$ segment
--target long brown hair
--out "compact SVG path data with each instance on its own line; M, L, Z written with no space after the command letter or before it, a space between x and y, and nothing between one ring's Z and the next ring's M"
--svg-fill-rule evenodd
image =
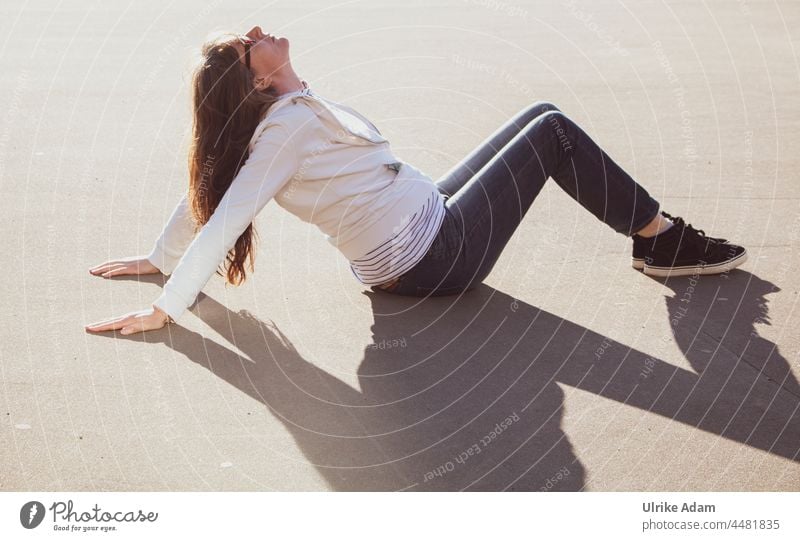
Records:
M239 37L235 34L224 32L211 37L202 45L201 56L193 70L191 79L193 116L193 127L188 156L189 176L189 203L197 229L208 222L237 173L249 155L248 144L258 124L276 99L273 89L257 90L252 83L253 74L240 59L240 53L233 44ZM254 269L256 230L252 222L238 239L227 255L222 269L217 269L217 274L224 275L228 283L239 285L246 279L245 262L249 260L250 271Z

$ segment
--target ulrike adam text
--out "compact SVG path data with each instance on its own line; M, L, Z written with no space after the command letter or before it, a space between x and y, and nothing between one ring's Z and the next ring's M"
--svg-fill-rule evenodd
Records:
M696 502L684 502L681 504L675 504L664 501L662 502L651 502L643 502L642 507L644 512L653 512L657 513L662 512L666 513L675 512L711 513L715 512L715 505L711 504L703 504Z

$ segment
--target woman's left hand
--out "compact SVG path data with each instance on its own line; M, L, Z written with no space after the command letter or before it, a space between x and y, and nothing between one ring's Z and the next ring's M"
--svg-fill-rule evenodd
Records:
M165 326L169 322L169 317L165 312L155 307L148 309L132 312L116 318L112 318L85 326L85 330L92 332L100 332L121 329L121 334L126 335L152 330L156 330Z

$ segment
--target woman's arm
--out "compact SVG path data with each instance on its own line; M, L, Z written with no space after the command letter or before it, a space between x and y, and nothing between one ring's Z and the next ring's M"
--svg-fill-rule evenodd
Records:
M203 287L223 262L239 237L254 220L256 216L298 169L297 156L293 145L288 143L289 135L285 127L278 124L267 127L256 141L252 152L236 176L209 220L200 231L176 266L161 295L153 304L176 320L181 316L188 306L192 304Z
M189 207L187 194L185 192L173 211L171 216L154 245L150 253L146 256L136 256L107 261L90 269L91 274L109 278L116 276L152 274L160 272L164 274L170 274L190 243L194 235L194 226Z
M194 237L194 222L192 218L188 200L188 194L184 193L164 227L159 237L156 241L151 251L145 258L165 275L171 274Z
M210 219L200 230L174 269L161 294L153 304L153 308L87 326L87 330L99 330L128 329L128 333L160 328L165 324L163 313L177 320L194 301L199 292L223 262L236 241L264 206L281 188L299 168L295 147L288 142L289 132L283 125L275 124L266 128L256 141L248 158L235 177Z

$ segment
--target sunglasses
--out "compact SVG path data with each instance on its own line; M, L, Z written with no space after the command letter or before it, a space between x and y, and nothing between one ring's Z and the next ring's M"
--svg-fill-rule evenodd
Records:
M244 48L245 52L245 64L248 69L250 69L250 49L254 41L249 38L243 39L245 38L240 38L240 42L241 42Z

